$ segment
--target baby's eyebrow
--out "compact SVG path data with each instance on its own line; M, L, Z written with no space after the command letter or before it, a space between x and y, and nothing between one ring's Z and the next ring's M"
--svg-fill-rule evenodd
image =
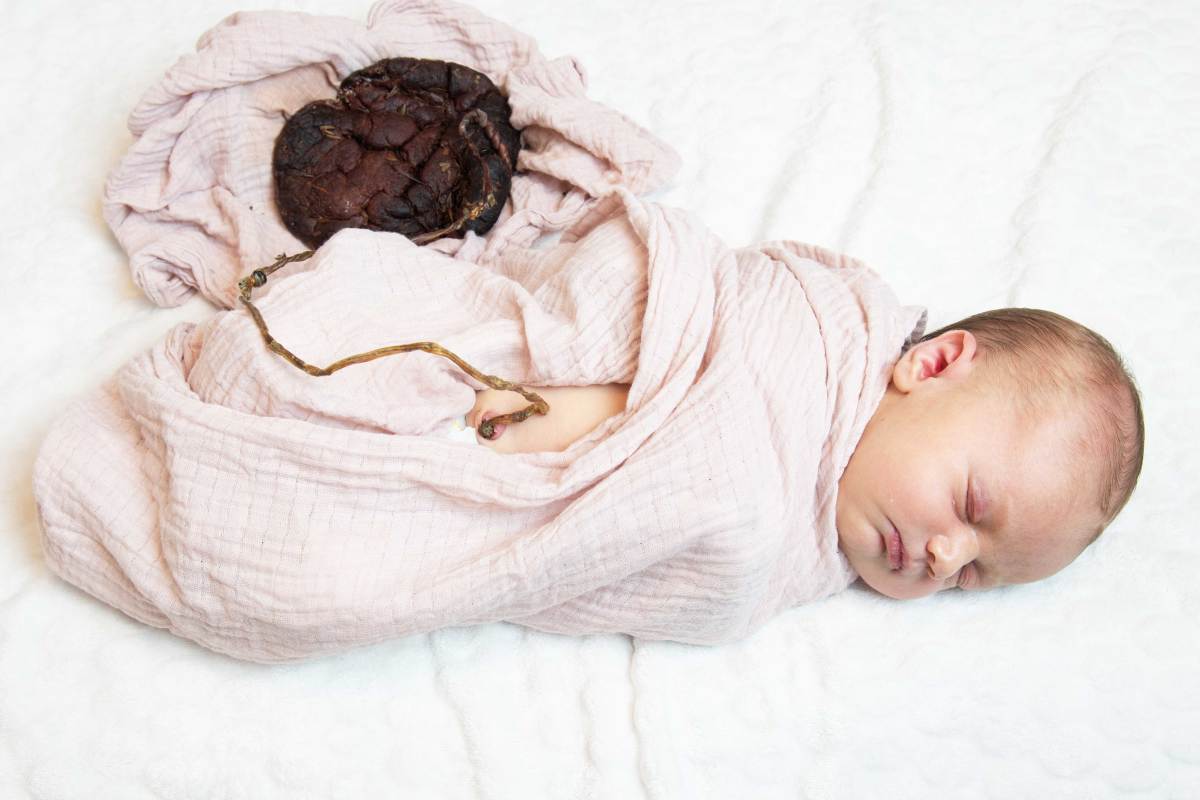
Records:
M1007 521L1008 515L1007 493L1002 490L998 492L988 491L983 488L987 484L994 491L997 487L997 482L991 481L985 485L978 477L976 483L981 508L977 513L980 524L984 524L993 531L999 531Z

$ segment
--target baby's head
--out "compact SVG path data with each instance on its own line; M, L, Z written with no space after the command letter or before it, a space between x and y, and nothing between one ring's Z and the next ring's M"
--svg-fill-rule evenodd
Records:
M1142 465L1144 429L1139 393L1121 360L1105 338L1055 313L1029 309L1003 309L975 315L927 335L900 356L885 396L867 426L839 482L836 514L839 546L860 577L875 590L898 599L916 598L949 588L980 589L1044 579L1066 566L1102 531L1128 501Z

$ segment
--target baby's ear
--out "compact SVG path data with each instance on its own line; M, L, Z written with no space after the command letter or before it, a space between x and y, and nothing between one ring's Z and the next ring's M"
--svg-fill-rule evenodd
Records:
M971 332L963 330L950 330L932 339L916 343L899 359L893 370L892 383L899 391L906 393L927 380L938 378L948 379L965 377L973 369L976 350L976 340Z

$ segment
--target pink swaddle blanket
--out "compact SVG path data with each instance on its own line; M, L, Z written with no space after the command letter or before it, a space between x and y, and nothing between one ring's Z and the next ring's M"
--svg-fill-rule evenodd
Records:
M245 310L222 312L202 324L183 323L53 425L34 469L47 563L57 574L131 616L239 658L268 662L300 658L443 627L505 620L555 632L613 632L710 644L742 637L783 609L839 591L855 577L838 550L834 516L837 480L886 387L890 366L924 320L920 309L902 306L873 272L851 259L788 241L730 250L692 217L617 190L550 249L510 248L483 264L453 258L396 235L354 230L337 233L312 260L278 272L260 306L275 335L312 364L391 343L433 339L495 375L537 386L631 382L627 408L561 453L506 454L425 434L472 407L478 385L445 359L418 352L355 366L325 378L310 378L267 351Z
M678 171L679 158L673 149L618 112L587 98L584 68L572 57L544 59L532 38L453 0L381 0L371 8L366 26L347 18L269 11L236 13L202 36L194 54L183 57L142 98L128 120L135 142L105 184L104 217L128 255L135 283L159 306L179 305L197 290L220 306L235 306L237 280L278 255L307 249L282 224L272 199L272 147L286 117L314 99L332 99L341 78L386 57L404 56L455 61L487 74L508 97L514 126L522 130L522 145L509 202L488 236L441 240L428 246L470 261L534 241L541 233L568 228L615 185L641 194L659 188Z
M240 308L181 326L58 419L40 451L33 477L47 563L60 576L131 616L235 657L264 662L297 659L442 627L505 620L552 632L609 632L708 644L743 637L782 609L841 590L855 577L838 550L833 510L838 478L886 386L890 366L923 319L919 309L903 308L871 271L851 259L788 241L731 251L692 217L636 198L661 185L679 168L676 153L633 122L585 97L583 70L572 58L544 60L530 38L455 2L382 0L366 22L273 12L237 13L212 30L145 95L129 121L136 140L105 188L104 215L130 257L136 283L159 305L176 305L194 291L232 307L238 277L302 246L281 225L270 196L270 153L285 113L333 92L340 78L383 57L405 55L458 61L488 74L507 93L524 144L508 207L488 236L441 240L421 249L399 235L353 230L337 233L310 261L288 266L255 295L274 335L311 364L402 341L435 340L484 370L531 386L632 383L626 410L561 452L506 455L442 435L483 388L445 359L418 352L355 366L323 379L305 375L266 350L248 314ZM558 245L532 248L540 233L566 230Z

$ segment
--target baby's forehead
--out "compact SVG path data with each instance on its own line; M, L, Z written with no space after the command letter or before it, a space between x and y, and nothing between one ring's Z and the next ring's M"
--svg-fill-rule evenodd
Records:
M1006 443L1011 457L998 459L990 468L981 464L970 491L977 493L983 511L977 525L995 573L1003 583L1026 583L1049 576L1073 561L1103 524L1093 488L1092 469L1074 469L1074 457L1046 440L1035 436L1023 442L1019 439Z

